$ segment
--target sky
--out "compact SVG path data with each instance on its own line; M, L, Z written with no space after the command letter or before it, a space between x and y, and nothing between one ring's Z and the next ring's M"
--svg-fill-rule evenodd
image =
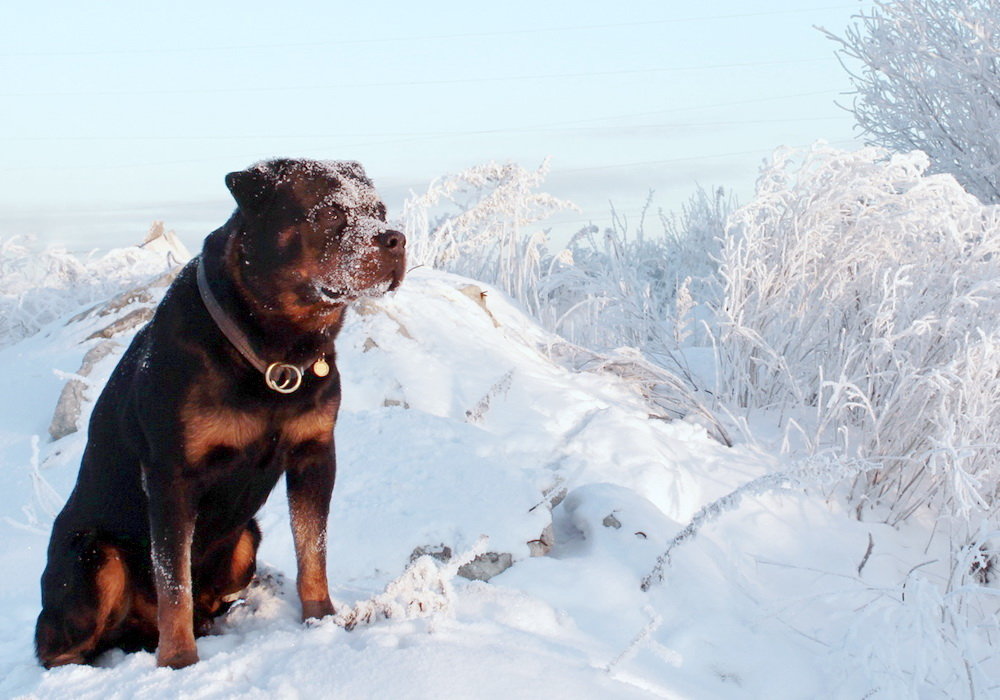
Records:
M359 160L376 183L394 217L410 192L423 192L431 180L487 161L514 162L532 170L547 160L551 169L543 189L578 206L555 221L557 231L610 223L610 206L634 223L651 190L653 209L678 210L698 186L730 188L742 202L751 198L758 169L775 147L808 145L820 139L847 149L862 144L849 112L851 84L830 40L816 26L841 33L868 3L855 0L708 0L696 3L669 0L452 2L205 2L110 2L7 3L0 16L0 238L29 235L76 251L139 242L153 220L162 220L193 249L229 216L234 205L222 181L226 173L272 156Z

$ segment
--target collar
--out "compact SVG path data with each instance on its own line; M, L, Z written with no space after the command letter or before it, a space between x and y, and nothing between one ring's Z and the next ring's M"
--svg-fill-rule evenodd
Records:
M221 332L246 360L264 376L265 384L271 389L279 393L288 394L295 392L301 385L304 373L309 365L302 366L281 361L267 362L255 352L247 336L225 312L210 289L204 264L204 257L200 255L197 267L197 287L202 300L211 317ZM329 375L330 369L324 355L310 365L313 372L319 379Z

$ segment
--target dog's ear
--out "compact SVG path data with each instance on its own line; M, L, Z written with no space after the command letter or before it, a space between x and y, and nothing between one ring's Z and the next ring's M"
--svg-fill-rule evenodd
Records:
M266 207L274 193L274 184L272 175L269 171L259 166L255 166L246 170L233 172L226 175L225 182L241 210L247 213L261 212Z
M371 182L364 170L363 166L358 161L342 161L341 164L342 170L359 180L366 182Z

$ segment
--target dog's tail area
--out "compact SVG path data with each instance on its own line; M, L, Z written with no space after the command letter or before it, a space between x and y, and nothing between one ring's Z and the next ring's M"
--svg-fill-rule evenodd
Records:
M72 663L85 663L105 649L109 637L114 635L128 614L131 604L131 590L128 567L120 550L112 544L102 541L96 533L74 533L64 547L50 547L48 564L42 578L42 596L43 608L37 620L35 635L36 656L46 668Z

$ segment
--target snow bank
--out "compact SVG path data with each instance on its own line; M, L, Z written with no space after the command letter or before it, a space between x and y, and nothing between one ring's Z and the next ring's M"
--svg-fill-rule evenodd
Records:
M38 250L33 239L14 237L0 240L0 348L33 334L74 307L106 299L111 295L147 280L150 276L166 272L171 266L189 259L190 255L172 231L164 231L162 222L153 223L145 242L141 246L117 249L98 256L96 251L84 256L75 255L60 247Z
M345 397L337 430L338 475L329 528L331 594L342 611L361 610L372 601L380 611L347 632L344 618L301 625L294 590L294 557L283 490L280 485L259 515L264 535L260 576L211 636L198 640L200 663L179 672L156 668L153 654L109 652L94 666L42 670L33 659L31 641L49 526L72 486L85 438L81 430L51 442L43 437L68 376L82 380L81 423L134 329L123 326L109 339L91 335L152 302L141 295L105 315L68 313L0 351L0 377L7 388L0 419L0 696L40 698L191 697L449 697L709 698L894 697L921 678L902 660L887 663L880 640L903 634L898 612L915 603L894 597L915 556L907 550L913 534L851 521L837 507L800 492L751 494L735 510L723 511L673 552L662 581L645 593L639 588L662 552L695 514L744 483L787 467L771 454L750 446L725 447L695 422L659 418L632 381L607 371L579 371L554 359L561 340L539 328L496 290L454 275L417 269L398 291L379 301L361 303L348 318L337 346ZM476 547L508 556L512 566L486 582L465 580L433 553L475 554ZM81 378L76 375L85 353L108 339L117 344ZM945 672L960 667L943 658L932 688L958 688ZM913 641L912 658L929 659L934 646Z

